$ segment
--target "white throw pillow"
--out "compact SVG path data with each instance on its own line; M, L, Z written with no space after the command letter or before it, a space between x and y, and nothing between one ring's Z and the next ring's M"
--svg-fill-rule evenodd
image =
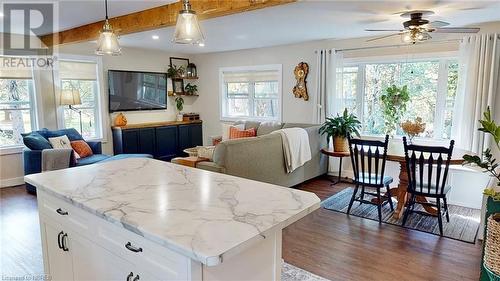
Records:
M213 161L213 156L215 148L215 146L198 146L196 147L197 151L197 156L209 159L211 161Z
M228 140L229 139L230 131L230 127L235 127L239 130L244 130L245 128L245 124L241 124L235 125L226 123L222 123L222 141Z
M55 150L56 149L73 149L70 141L66 135L63 135L63 136L48 138L49 142ZM81 158L80 157L76 151L73 151L76 158L77 159Z

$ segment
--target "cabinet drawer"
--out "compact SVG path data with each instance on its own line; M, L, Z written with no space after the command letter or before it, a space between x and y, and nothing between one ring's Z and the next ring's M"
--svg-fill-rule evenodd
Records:
M104 222L98 227L98 239L103 247L135 264L138 272L146 272L153 273L155 277L164 280L187 280L190 263L188 258L162 246L147 240L140 236L129 231Z
M42 192L38 192L37 197L38 195L39 212L50 218L55 220L60 223L66 227L72 228L73 230L86 232L88 230L89 214L85 214L84 210L79 210L75 207L67 203L62 200L46 194Z

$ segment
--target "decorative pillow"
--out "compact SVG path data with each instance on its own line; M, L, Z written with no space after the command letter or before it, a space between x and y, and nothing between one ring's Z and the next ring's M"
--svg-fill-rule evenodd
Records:
M32 133L25 134L21 134L23 138L23 141L26 146L27 147L32 150L36 150L51 149L52 147L50 143L43 136L36 132L30 132Z
M230 127L230 130L229 139L237 139L242 138L255 137L256 135L256 130L257 129L253 128L246 130L239 130L238 128L234 127Z
M82 140L79 140L75 141L71 141L71 145L74 151L82 158L83 158L94 155L93 154L93 152L89 145L88 145L86 141Z
M62 136L49 138L49 141L50 143L54 149L73 149L73 147L71 145L70 141L66 135L64 135ZM79 159L80 157L76 151L74 154L76 159Z
M213 161L213 156L215 148L215 146L197 146L197 156L209 159L211 161Z
M235 127L239 129L240 130L244 130L245 128L245 124L241 124L235 125L230 124L222 123L222 141L224 141L230 139L230 129L231 127Z

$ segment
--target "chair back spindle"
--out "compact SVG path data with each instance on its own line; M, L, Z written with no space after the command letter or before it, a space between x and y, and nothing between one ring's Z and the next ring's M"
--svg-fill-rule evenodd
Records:
M359 183L361 183L366 186L384 186L384 179L385 167L389 137L387 134L384 141L358 139L348 138L352 165L354 174L354 180Z

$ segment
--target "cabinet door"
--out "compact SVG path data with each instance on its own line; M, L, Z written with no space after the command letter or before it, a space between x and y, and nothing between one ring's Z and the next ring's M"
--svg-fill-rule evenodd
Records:
M96 280L100 279L99 270L99 265L96 259L98 257L98 253L96 253L96 248L95 243L93 243L89 240L79 235L75 231L70 231L64 239L64 243L68 250L71 255L72 262L73 266L73 274L74 280Z
M175 157L177 153L177 145L178 141L177 126L168 126L166 127L160 127L156 128L156 158L162 160L168 161Z
M134 269L134 265L130 262L116 255L104 248L96 246L97 252L96 250L95 261L98 266L96 270L96 274L99 278L89 279L92 280L117 280L121 281L126 280L133 280L133 277L127 278L130 274L135 277L137 273L136 273Z
M191 145L193 147L198 146L202 146L203 144L202 128L202 124L193 124L191 125L190 126Z
M126 129L128 130L123 130L122 135L123 149L123 153L127 154L134 153L138 153L139 149L139 130L131 129Z
M139 130L139 147L138 152L148 154L155 155L155 129L153 128L145 128Z
M42 235L44 247L44 255L48 260L43 263L47 263L44 268L48 269L47 275L51 276L51 280L63 280L61 281L73 280L73 272L71 255L69 251L64 251L60 246L61 236L62 236L61 232L65 233L60 225L49 219L40 218Z
M186 155L183 151L184 149L192 147L191 144L190 129L190 125L179 125L179 129L178 134L179 132L179 137L178 154L183 156Z

